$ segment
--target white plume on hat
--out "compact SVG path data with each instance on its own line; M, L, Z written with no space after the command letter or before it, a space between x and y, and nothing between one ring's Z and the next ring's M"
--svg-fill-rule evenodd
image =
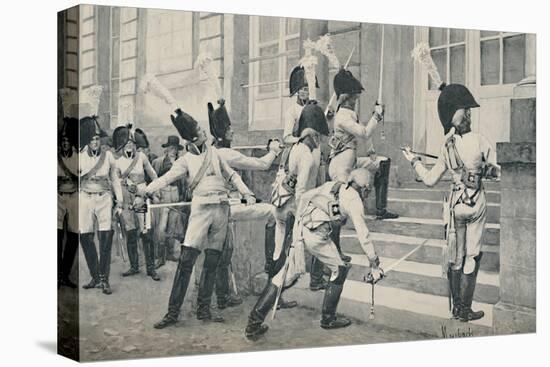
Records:
M411 52L411 56L414 60L418 62L425 68L432 80L435 85L439 88L443 82L437 69L437 67L433 61L428 43L422 42L417 44Z
M79 98L79 117L93 116L97 116L98 114L100 99L103 90L103 86L96 85L87 88L81 91Z
M154 75L150 74L145 74L143 77L139 87L139 89L143 94L151 93L163 101L170 106L171 110L174 110L178 108L177 102L171 93Z
M64 118L78 118L78 94L77 90L69 88L63 88L58 92L60 93Z
M217 99L221 99L223 94L219 80L218 70L217 71L213 62L213 58L211 54L207 52L205 52L198 55L195 63L194 68L199 70L201 80L206 79L212 86L215 90Z
M315 43L308 39L304 41L304 47L305 53L301 60L300 59L300 64L304 69L305 78L307 82L308 86L313 86L309 88L310 98L312 100L316 100L316 77L315 73L316 69L316 66L318 62L317 57L312 54L313 49L315 49Z

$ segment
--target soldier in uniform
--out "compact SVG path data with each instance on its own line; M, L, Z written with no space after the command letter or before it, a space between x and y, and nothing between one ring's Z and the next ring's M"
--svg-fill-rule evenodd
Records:
M282 289L287 288L295 282L300 271L300 258L303 262L303 248L300 256L300 242L290 241L297 230L293 230L295 213L304 193L315 187L320 161L319 143L322 135L328 135L328 128L324 112L315 101L311 101L304 107L298 122L299 142L291 147L287 160L284 156L281 163L282 166L275 181L272 201L276 207L276 247L273 258L273 263L268 282L250 314L245 334L249 338L255 338L267 331L267 326L262 324L269 311L273 306ZM297 269L285 274L292 264Z
M82 287L88 289L97 287L102 288L104 294L112 294L109 281L112 242L113 238L112 221L113 206L115 209L115 215L120 215L122 211L123 197L120 179L120 173L117 168L115 159L112 153L100 147L100 138L106 135L98 124L96 115L99 98L100 90L91 86L94 90L87 92L93 95L93 105L91 109L92 113L80 119L79 143L80 147L79 161L80 165L79 223L80 227L80 240L92 280ZM97 226L99 245L99 261L94 241L95 224Z
M78 119L71 115L71 107L75 106L76 98L76 91L68 89L63 89L61 93L63 104L64 114L63 125L58 138L59 145L58 158L58 217L57 221L58 261L58 287L65 286L76 289L77 285L71 281L69 277L78 247L78 156L76 148L78 141Z
M219 154L232 169L243 171L265 171L270 169L274 161L281 152L280 142L276 139L270 139L267 146L268 153L259 158L246 156L240 152L231 148L231 143L233 139L233 132L230 119L226 109L224 100L220 100L218 108L214 110L213 105L208 103L208 111L210 131L214 139L214 145L217 149ZM232 205L230 209L230 224L238 221L257 220L265 220L265 241L266 269L269 269L275 246L275 229L274 206L266 203L256 203L252 205ZM218 310L242 304L242 300L230 296L229 278L231 266L231 258L233 251L234 234L230 226L228 231L216 279L216 291ZM230 195L239 194L233 191Z
M182 242L185 234L185 225L190 212L185 208L181 209L177 208L162 208L158 213L156 231L160 241L157 268L163 266L167 260L177 262L178 260L174 253L174 241ZM175 136L168 136L166 143L161 145L165 150L165 154L152 161L152 165L158 177L162 176L170 170L173 164L179 157L184 148L180 143L179 137ZM178 179L159 190L161 203L172 203L182 201L185 197L184 193L185 185L182 179Z
M297 212L299 237L301 237L307 249L325 263L331 271L330 281L324 296L320 326L325 329L332 329L345 327L350 325L351 321L344 317L336 317L336 310L346 277L351 265L342 260L337 249L330 236L333 226L338 225L345 218L350 218L357 233L359 242L369 261L371 270L366 278L375 283L383 276L383 271L379 266L380 262L371 239L364 218L364 209L360 193L368 187L370 175L366 168L358 168L351 172L346 183L339 181L330 181L304 194Z
M153 327L161 329L176 323L182 306L195 261L203 248L205 253L204 263L199 284L197 318L201 320L224 321L221 317L214 317L209 309L217 271L227 231L229 215L229 199L226 184L232 184L250 205L255 203L255 196L243 182L239 175L218 154L217 149L208 145L206 134L192 117L178 108L175 116L171 116L172 122L182 137L189 142L188 153L175 161L168 172L151 183L139 193L149 195L183 176L189 184L189 190L192 194L191 211L188 227L174 279L167 314ZM136 205L140 206L140 200L136 200Z
M304 106L308 104L310 97L308 81L305 74L305 68L300 65L294 68L291 73L289 79L289 92L291 97L296 95L296 103L292 103L286 112L285 117L285 122L283 134L283 141L287 146L288 150L301 139L297 131L298 125L298 121L301 115ZM311 257L310 280L310 290L317 291L325 288L327 284L323 276L324 264L314 256ZM320 159L319 166L322 164L321 150L319 145L319 155ZM315 78L315 87L319 88L316 76ZM352 258L347 258L348 262ZM346 255L342 254L345 259Z
M121 275L125 277L134 275L139 273L138 238L138 232L142 242L146 263L147 275L157 282L160 278L155 271L155 251L151 231L144 228L144 215L135 212L131 206L138 189L146 187L145 173L154 180L158 177L145 154L137 150L137 146L144 146L148 140L142 129L133 129L132 124L124 126L120 126L115 129L113 135L113 143L115 151L120 155L116 161L117 168L121 173L122 186L124 199L124 204L122 214L119 218L121 228L125 228L127 250L130 263L130 268Z
M426 185L433 186L438 182L446 171L450 171L453 181L449 199L446 203L447 213L444 218L447 223L447 245L444 265L448 270L448 276L453 305L452 316L465 322L482 318L484 315L483 311L475 311L471 308L478 270L480 266L482 238L486 220L486 198L482 180L483 177L498 177L501 169L496 163L496 154L485 137L477 133L471 131L471 108L480 107L470 92L465 86L458 84L451 84L446 87L443 83L441 93L438 99L438 114L443 127L446 139L435 165L430 169L425 168L420 157L414 154L407 147L403 152L406 159L410 161L415 171Z
M286 112L285 117L285 122L283 134L283 142L288 145L296 144L299 140L299 136L297 134L297 122L300 117L303 107L308 103L310 94L309 92L309 88L305 74L304 66L296 66L292 71L289 78L289 85L290 97L296 96L296 103L292 103ZM317 79L315 79L316 88L319 88L317 81Z
M376 219L397 219L398 215L387 210L387 200L391 159L375 154L372 142L372 136L379 122L383 119L384 109L382 105L376 104L371 118L366 124L359 122L355 109L360 93L364 90L359 80L354 77L349 70L341 69L334 78L334 90L337 96L339 105L334 122L334 133L329 142L331 147L329 173L332 180L339 180L346 182L347 176L355 167L366 167L374 177L374 184L376 199ZM357 145L362 141L368 142L369 151L367 157L357 157Z

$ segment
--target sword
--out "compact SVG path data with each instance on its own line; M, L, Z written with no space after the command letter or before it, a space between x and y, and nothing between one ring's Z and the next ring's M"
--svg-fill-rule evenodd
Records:
M426 240L420 244L413 249L395 262L386 269L381 275L380 280L387 276L386 274L396 268L400 264L413 254L428 242L428 240ZM370 273L364 277L364 281L371 284L371 305L370 309L369 318L371 320L375 318L374 314L375 292L375 283L373 278Z
M120 215L121 214L116 214L117 222L119 226L120 230L119 235L119 241L117 241L119 245L119 249L124 263L128 262L127 261L124 250L124 246L127 242L127 234L125 226L123 219Z
M410 150L410 153L418 155L427 157L429 158L438 159L438 156L437 156L430 154L421 152L417 152L412 150ZM404 147L400 147L401 150L406 151L406 148Z
M381 28L381 41L380 60L379 77L379 81L378 98L376 102L376 104L382 105L382 99L383 79L384 63L384 39L385 41L384 32L384 26L382 23ZM384 117L382 114L382 120L380 121L382 126L381 133L381 140L385 140L385 134Z
M281 284L278 288L277 295L275 302L272 308L271 321L274 321L275 315L284 284L286 279L286 275L288 271L289 265L288 258L292 244L293 236L293 230L295 218L293 214L288 213L287 218L285 229L285 236L282 249L285 253L285 262L282 275L282 279ZM290 240L290 244L288 243Z

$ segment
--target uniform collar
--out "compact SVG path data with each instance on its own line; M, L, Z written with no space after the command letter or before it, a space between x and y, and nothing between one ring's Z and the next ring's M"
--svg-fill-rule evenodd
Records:
M98 148L96 152L98 154L93 154L92 149L88 146L87 145L86 151L89 157L98 157L102 154L102 150L101 146Z
M318 145L310 135L308 135L300 139L300 142L305 145L312 151L317 148L318 148Z

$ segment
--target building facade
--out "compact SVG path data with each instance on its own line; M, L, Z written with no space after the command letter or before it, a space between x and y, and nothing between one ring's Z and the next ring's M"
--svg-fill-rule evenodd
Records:
M350 57L349 69L360 78L366 90L361 96L359 110L360 119L368 119L378 95L378 87L382 85L382 99L386 106L385 140L375 136L374 145L380 153L394 158L393 181L398 183L412 178L396 147L409 144L416 150L438 155L443 138L436 107L438 92L426 73L409 55L417 42L428 42L435 62L443 80L448 83L462 83L468 86L482 107L473 111L473 129L486 135L493 144L510 141L510 101L517 83L535 74L535 36L531 34L395 25L272 17L84 5L60 14L60 24L64 30L59 42L65 42L66 55L60 55L60 85L84 88L98 83L104 87L100 110L100 123L109 130L130 120L151 134L154 150L158 151L160 141L173 132L169 118L170 108L156 97L140 93L140 80L148 73L156 76L173 94L180 106L206 127L207 121L206 104L217 99L214 89L193 66L199 53L210 52L219 73L219 79L236 134L234 146L254 146L264 144L268 138L282 135L284 112L292 100L288 96L288 75L303 53L302 41L330 33L337 56L342 64ZM336 71L330 68L325 57L319 54L317 72L320 88L317 95L322 105L326 105L332 93L332 79ZM381 47L382 27L384 35L383 51Z

